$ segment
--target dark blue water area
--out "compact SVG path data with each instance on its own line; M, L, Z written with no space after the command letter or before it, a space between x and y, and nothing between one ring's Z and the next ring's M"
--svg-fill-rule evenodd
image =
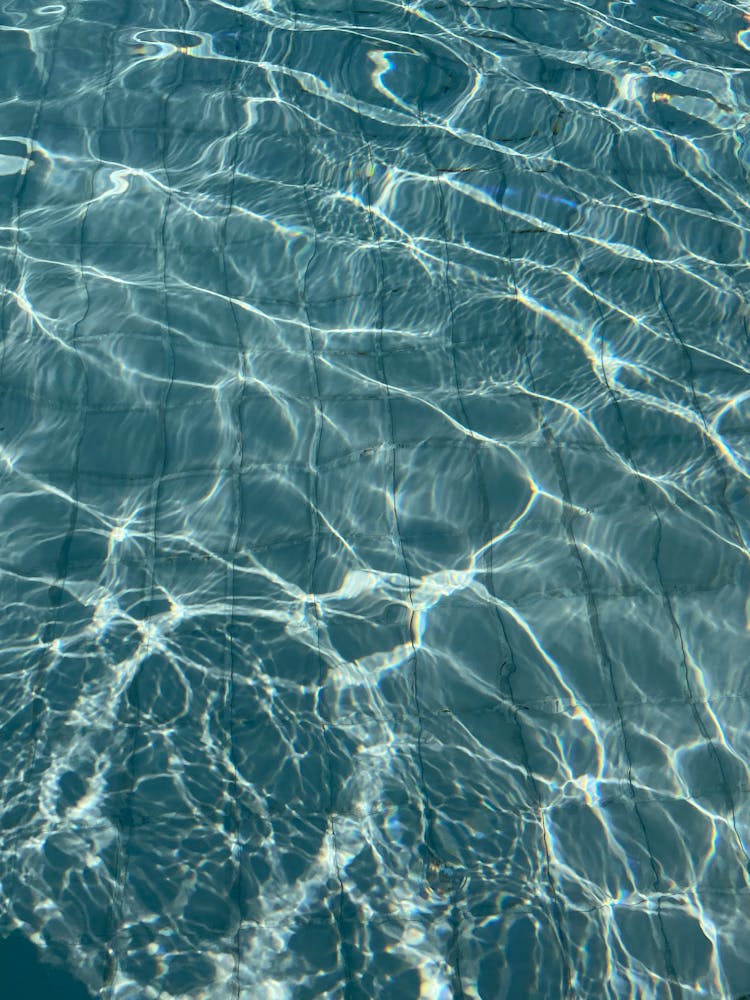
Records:
M750 995L750 491L750 184L750 5L738 2L450 0L74 0L57 3L0 0L0 735L0 999L197 1000L735 1000Z
M0 992L5 1000L84 1000L90 1000L91 995L81 983L65 969L42 961L40 951L18 930L0 941Z

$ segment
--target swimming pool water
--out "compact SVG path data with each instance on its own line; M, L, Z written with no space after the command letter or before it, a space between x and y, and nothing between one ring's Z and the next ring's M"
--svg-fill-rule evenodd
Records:
M272 0L91 0L41 5L0 0L0 39L5 82L1 127L0 662L0 932L22 936L105 1000L185 1000L635 998L737 998L750 991L749 493L750 337L748 330L750 7L724 2Z

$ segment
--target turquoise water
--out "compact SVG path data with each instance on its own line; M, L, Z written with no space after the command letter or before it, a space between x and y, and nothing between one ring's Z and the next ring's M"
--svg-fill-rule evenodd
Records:
M748 230L750 7L722 2L387 2L380 0L23 3L0 1L4 98L1 123L0 579L3 625L0 647L0 932L32 939L52 965L18 1000L53 995L49 980L66 969L104 1000L353 1000L737 998L750 991L749 460ZM0 954L0 979L10 983L8 949Z

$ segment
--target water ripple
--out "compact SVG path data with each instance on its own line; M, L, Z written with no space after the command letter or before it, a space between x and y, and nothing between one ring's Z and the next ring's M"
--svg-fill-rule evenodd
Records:
M749 761L746 666L750 528L748 426L748 89L750 8L724 2L497 4L317 0L16 5L0 2L0 46L8 84L0 143L2 310L0 454L4 640L0 649L3 928L20 927L107 1000L339 997L731 998L750 991L747 939Z

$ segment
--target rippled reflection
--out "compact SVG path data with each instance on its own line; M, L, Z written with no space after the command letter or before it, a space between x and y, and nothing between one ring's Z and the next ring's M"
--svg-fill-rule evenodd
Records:
M19 928L109 1000L262 998L720 998L748 993L748 583L748 47L748 11L724 2L477 4L164 0L157 4L0 4L7 93L0 138L3 280L0 427L3 641L0 651L3 930Z

